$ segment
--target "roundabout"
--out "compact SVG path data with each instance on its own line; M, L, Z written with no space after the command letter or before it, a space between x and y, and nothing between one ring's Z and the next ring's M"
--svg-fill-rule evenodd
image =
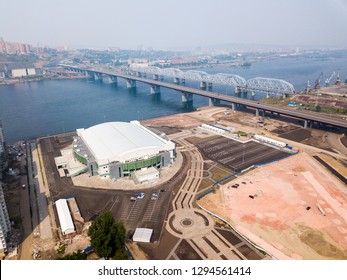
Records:
M214 222L207 214L202 211L198 209L180 209L170 213L168 220L169 221L166 226L167 231L168 231L173 235L179 238L188 239L206 235L213 229Z

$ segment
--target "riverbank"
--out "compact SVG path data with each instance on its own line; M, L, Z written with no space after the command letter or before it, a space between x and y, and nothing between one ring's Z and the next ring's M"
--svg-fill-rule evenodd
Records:
M65 76L55 76L51 75L53 76L37 76L28 78L22 77L23 78L6 79L0 80L0 85L10 85L20 83L34 82L38 81L49 80L69 80L84 79L88 79L88 77L83 75L84 76L73 76L69 77Z

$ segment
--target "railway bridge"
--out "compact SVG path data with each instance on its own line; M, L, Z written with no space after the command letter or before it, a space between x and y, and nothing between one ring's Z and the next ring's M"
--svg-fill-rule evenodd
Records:
M101 70L97 70L80 67L61 64L61 66L70 71L78 72L93 77L97 80L102 80L108 82L117 83L119 77L126 80L128 88L136 87L136 82L142 82L150 85L150 91L154 94L160 92L160 87L176 90L182 94L182 103L191 103L193 100L193 95L199 95L209 98L209 106L218 105L222 101L229 103L234 111L239 106L243 106L255 110L256 115L264 114L267 112L272 115L276 114L302 120L305 128L315 123L327 125L340 128L347 129L347 120L333 116L323 114L304 110L280 107L272 105L262 104L255 101L242 98L185 86L181 84L175 83L170 83L162 81L160 74L157 79L149 79L141 74L145 72L133 72L129 73L119 72L112 72ZM256 78L246 81L239 76L231 75L223 79L222 75L215 75L214 81L220 78L237 87L239 86L242 90L256 89L258 90L265 87L284 94L289 94L294 88L288 83L281 80L260 78ZM176 68L176 78L182 79L183 76L179 76ZM188 74L193 77L192 73Z

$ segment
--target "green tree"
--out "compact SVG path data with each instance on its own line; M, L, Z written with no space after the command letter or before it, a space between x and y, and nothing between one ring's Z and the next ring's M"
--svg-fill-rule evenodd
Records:
M115 260L127 260L128 258L128 256L125 250L123 249L119 249L118 251L117 249L115 256L112 258Z
M60 260L86 260L87 258L86 254L84 253L80 250L77 251L77 252L70 254L67 255L63 257L57 259Z
M126 233L125 228L122 222L116 222L111 212L106 212L99 215L92 224L89 229L88 234L91 239L91 245L95 247L95 251L99 256L107 259L111 258L115 256L117 251L123 251Z

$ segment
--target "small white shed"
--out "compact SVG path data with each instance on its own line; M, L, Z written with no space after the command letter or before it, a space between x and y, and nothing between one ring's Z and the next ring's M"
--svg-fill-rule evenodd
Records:
M153 233L153 229L145 228L136 228L135 232L133 236L133 241L136 242L141 242L150 243L150 240Z
M55 202L55 203L61 228L63 235L68 235L66 234L74 233L75 231L74 225L66 199L60 199Z

